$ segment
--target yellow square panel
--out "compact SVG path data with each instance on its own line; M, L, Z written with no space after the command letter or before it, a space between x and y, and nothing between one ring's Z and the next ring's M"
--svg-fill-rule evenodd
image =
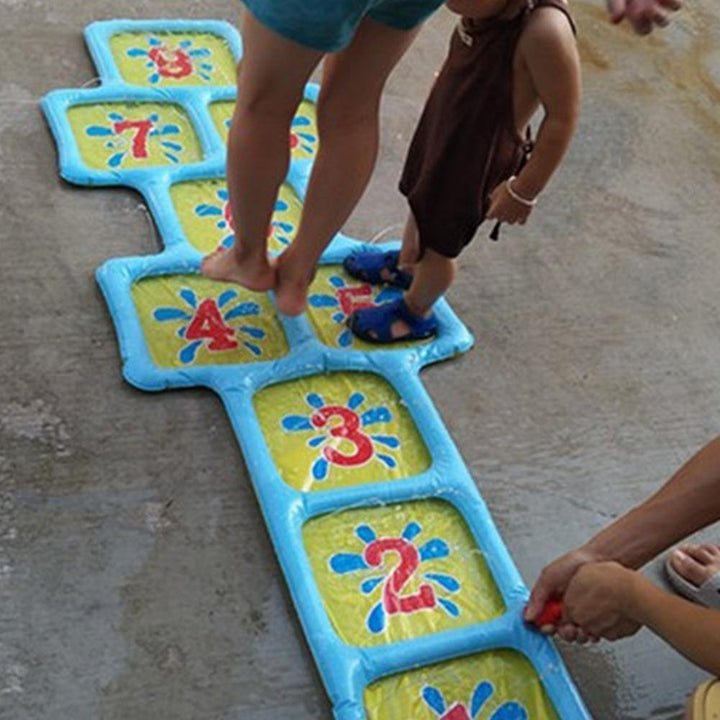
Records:
M520 653L506 649L500 649L421 668L385 678L366 688L364 700L369 720L557 720L557 715L532 664Z
M319 136L317 127L315 103L304 99L300 104L296 114L291 124L289 141L292 159L310 159L316 156L319 145ZM235 105L234 101L220 101L210 104L210 112L216 129L226 144Z
M175 368L252 363L276 359L287 354L289 347L272 305L265 294L250 292L237 285L212 281L198 275L163 275L140 280L132 286L132 295L152 360L159 367Z
M355 336L345 324L349 315L356 310L390 301L400 296L403 292L396 288L372 285L350 277L340 265L327 265L319 268L309 289L308 298L308 317L319 340L330 347L369 351L407 348L421 344L432 342L432 338L418 341L395 342L390 346L366 342Z
M208 253L220 246L230 247L233 243L233 233L234 227L226 181L219 179L188 181L175 184L171 187L171 195L173 204L188 242L195 248L204 253ZM290 245L296 234L302 211L302 204L290 185L284 183L280 189L269 228L267 238L269 251L276 254Z
M325 607L333 626L341 639L350 645L375 646L413 638L489 620L503 614L504 604L484 559L462 517L451 504L438 500L424 500L407 503L350 510L313 519L306 524L303 531L304 542Z
M399 395L385 380L373 374L348 372L312 376L267 387L256 394L254 403L267 444L283 480L295 489L306 491L324 490L408 477L421 473L431 465L428 451Z
M90 168L104 170L123 170L198 162L202 159L202 151L200 143L190 119L182 106L170 103L137 103L79 104L68 109L68 120L77 143L82 161Z
M236 84L235 60L225 38L209 33L183 32L127 32L114 35L110 41L110 49L123 80L132 85L155 87L203 86L231 86Z

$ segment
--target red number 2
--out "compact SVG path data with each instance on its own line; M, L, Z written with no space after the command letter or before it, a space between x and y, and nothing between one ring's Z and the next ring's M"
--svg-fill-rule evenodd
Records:
M436 607L436 598L433 588L427 583L421 585L415 594L399 595L403 589L417 570L420 562L418 550L413 544L402 538L380 538L368 544L364 552L364 559L370 566L377 567L381 565L385 554L391 552L397 553L400 558L400 562L386 582L383 589L383 602L384 608L389 615L400 613L410 613L424 609L430 609Z

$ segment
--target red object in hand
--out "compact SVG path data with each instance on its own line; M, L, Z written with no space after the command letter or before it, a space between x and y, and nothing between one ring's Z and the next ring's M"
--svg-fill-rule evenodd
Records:
M540 628L549 625L556 626L561 620L563 613L563 605L561 600L555 599L547 602L538 616L533 620L533 624Z

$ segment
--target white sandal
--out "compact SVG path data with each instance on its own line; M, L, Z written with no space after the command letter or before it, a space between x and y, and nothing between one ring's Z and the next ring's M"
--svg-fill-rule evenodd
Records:
M687 713L685 717L691 720L713 720L720 717L720 681L716 679L712 679L698 685L690 698Z
M664 566L669 581L677 593L692 601L713 609L720 609L720 572L717 572L705 581L702 585L698 586L690 582L677 572L672 564L671 559L672 555L668 555L665 560Z

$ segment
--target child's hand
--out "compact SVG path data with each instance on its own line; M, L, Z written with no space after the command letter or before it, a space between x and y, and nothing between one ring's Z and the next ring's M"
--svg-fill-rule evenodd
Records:
M579 569L586 564L598 561L602 558L589 549L578 548L555 560L543 569L532 590L524 615L526 621L538 624L538 618L547 604L554 598L562 598L566 591L569 584ZM542 628L543 632L555 633L564 640L571 642L584 642L589 639L587 634L579 627L569 622L557 622L553 628L546 627Z
M669 22L669 13L678 10L682 5L682 0L606 0L612 23L618 23L625 19L630 23L636 33L644 35L649 33L656 27L665 27Z
M493 190L490 196L490 206L487 215L487 219L492 219L509 224L519 224L524 225L533 208L532 205L524 203L512 197L509 192L505 180Z
M630 607L633 595L633 583L645 580L640 575L614 562L589 563L580 567L571 580L563 597L564 619L576 624L595 637L614 640L631 635L637 632L640 626L631 616Z

